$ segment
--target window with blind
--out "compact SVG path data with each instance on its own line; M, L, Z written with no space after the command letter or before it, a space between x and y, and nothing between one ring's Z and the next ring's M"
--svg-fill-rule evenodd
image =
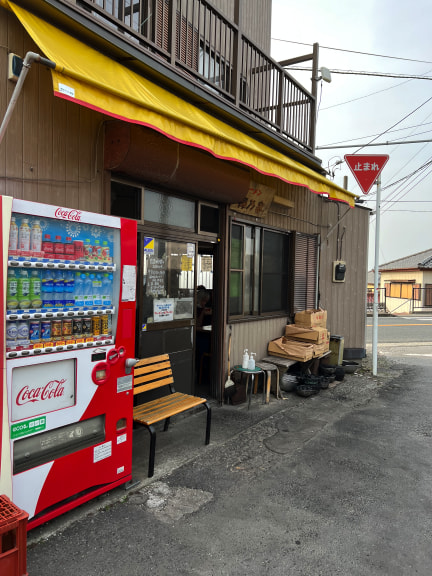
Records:
M318 236L297 233L295 235L294 258L293 306L294 313L303 310L317 307L318 302L318 268L319 264L318 255Z
M391 282L385 284L386 290L386 295L393 298L412 299L412 298L416 299L414 288L420 286L410 282Z

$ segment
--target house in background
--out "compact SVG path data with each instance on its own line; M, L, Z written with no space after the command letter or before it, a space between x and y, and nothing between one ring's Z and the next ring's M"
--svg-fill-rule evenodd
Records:
M380 286L385 292L387 311L392 314L405 314L428 311L432 311L432 249L430 249L380 265Z
M317 95L319 86L318 47L295 59L313 66L311 87L301 86L285 69L292 61L276 62L270 57L272 0L136 0L127 3L108 0L0 0L0 119L5 115L16 83L10 61L31 51L51 60L55 69L33 62L0 148L0 194L48 204L134 219L138 224L136 357L170 353L178 391L202 394L222 401L228 362L228 342L231 342L231 365L240 363L244 347L256 353L257 360L267 355L268 341L280 336L297 311L322 305L328 312L328 329L345 337L345 358L362 358L365 354L365 298L369 211L355 204L355 195L329 181L315 152ZM212 312L211 327L206 333L210 367L204 378L196 378L198 362L197 289L202 284L210 291ZM173 303L173 315L162 322L154 311L164 298ZM335 267L343 263L344 278L335 278Z

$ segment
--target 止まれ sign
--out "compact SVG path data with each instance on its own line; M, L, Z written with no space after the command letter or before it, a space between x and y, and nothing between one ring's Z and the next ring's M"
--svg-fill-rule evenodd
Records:
M354 154L352 155L345 155L344 158L352 172L357 182L364 194L367 194L383 169L389 158L389 155L364 155Z

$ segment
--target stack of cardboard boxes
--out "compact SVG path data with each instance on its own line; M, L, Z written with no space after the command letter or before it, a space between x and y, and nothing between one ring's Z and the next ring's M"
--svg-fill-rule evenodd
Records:
M327 317L327 311L320 309L309 309L295 314L295 323L286 325L285 331L285 335L280 338L271 341L268 346L268 351L269 355L277 356L303 362L319 357L329 350L330 334L326 327Z

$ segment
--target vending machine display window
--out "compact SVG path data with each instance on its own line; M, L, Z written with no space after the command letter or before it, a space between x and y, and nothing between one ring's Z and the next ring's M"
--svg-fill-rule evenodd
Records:
M58 209L56 213L59 219L14 212L11 218L8 256L6 350L9 357L23 356L109 343L114 340L116 324L113 318L118 297L116 276L119 265L119 254L114 253L119 244L119 230L103 226L86 223L75 220L74 210Z

